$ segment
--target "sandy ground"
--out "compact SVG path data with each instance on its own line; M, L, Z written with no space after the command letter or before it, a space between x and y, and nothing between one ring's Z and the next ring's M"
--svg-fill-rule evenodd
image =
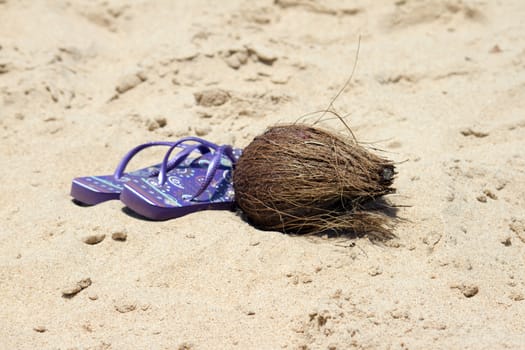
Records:
M2 199L0 203L0 349L525 349L525 5L522 0L496 1L449 0L351 1L266 0L256 1L132 1L0 0L0 171ZM358 138L386 150L388 157L400 163L393 202L410 206L398 211L405 220L394 229L399 238L381 247L366 240L312 239L256 230L231 211L200 212L166 222L149 222L130 215L118 200L87 208L72 204L69 192L72 177L111 173L122 155L137 144L151 140L172 140L185 135L198 135L218 143L246 146L252 138L274 123L295 121L302 115L325 108L352 70L359 35L363 36L355 77L334 105L345 115ZM198 106L193 94L217 88L229 93L228 101L218 106ZM89 277L93 283L71 298L62 298L62 291ZM134 164L145 165L158 161L162 151L145 152ZM107 237L97 245L84 244L83 237L103 234ZM127 232L126 242L110 238L115 232Z

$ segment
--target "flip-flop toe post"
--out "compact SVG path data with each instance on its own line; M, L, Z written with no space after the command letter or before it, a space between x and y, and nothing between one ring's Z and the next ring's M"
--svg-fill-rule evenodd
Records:
M232 182L232 170L242 151L227 145L219 146L198 138L191 138L214 150L195 159L186 159L169 171L168 160L171 150L167 152L161 165L158 177L142 178L136 178L125 184L120 199L131 209L137 213L149 219L158 220L164 220L178 217L201 210L219 209L231 210L234 206L234 192Z

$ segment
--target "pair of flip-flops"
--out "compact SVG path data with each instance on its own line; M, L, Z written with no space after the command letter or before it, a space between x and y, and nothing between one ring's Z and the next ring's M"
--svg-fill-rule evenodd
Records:
M196 211L210 209L232 209L234 205L234 193L231 177L236 162L242 153L242 149L235 149L228 145L220 146L200 138L194 137L186 137L174 142L152 142L140 145L128 152L118 165L113 175L92 176L75 178L72 182L71 195L78 202L89 205L94 205L108 200L119 199L128 207L137 213L147 218L155 220L163 220L179 217ZM153 146L165 146L169 148L161 163L128 173L123 172L131 159L139 152L144 149ZM175 150L175 155L170 159Z

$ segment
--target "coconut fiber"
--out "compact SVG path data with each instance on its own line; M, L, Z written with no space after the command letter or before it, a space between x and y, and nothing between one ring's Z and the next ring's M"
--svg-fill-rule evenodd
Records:
M382 239L394 237L391 232L392 220L383 210L377 210L381 197L395 191L392 185L395 173L394 164L390 161L372 153L353 139L342 135L305 124L291 124L271 127L263 134L255 138L244 150L235 168L233 178L237 204L245 214L248 220L258 228L298 234L322 234L329 233L353 235L366 235L374 239Z

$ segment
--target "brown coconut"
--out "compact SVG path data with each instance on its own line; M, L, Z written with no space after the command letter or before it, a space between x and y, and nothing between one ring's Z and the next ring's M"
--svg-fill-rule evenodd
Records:
M380 197L394 192L393 183L395 173L394 164L390 161L372 153L352 139L335 133L305 124L291 124L270 127L265 133L255 138L244 150L236 166L233 177L237 204L253 225L266 230L276 230L287 233L306 234L332 233L358 235L366 234L373 238L381 239L393 237L390 218L381 211L370 210Z

